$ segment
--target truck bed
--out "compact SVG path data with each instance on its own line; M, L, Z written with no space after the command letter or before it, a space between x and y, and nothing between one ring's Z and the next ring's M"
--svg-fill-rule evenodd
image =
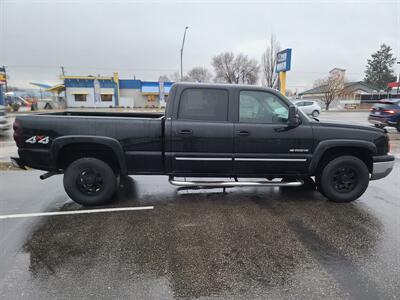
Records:
M137 113L90 111L64 111L66 112L49 113L17 116L16 121L23 127L22 142L19 146L19 151L20 157L23 157L29 166L39 169L47 170L49 164L49 160L52 144L60 138L71 137L102 137L114 139L121 145L125 156L128 171L131 173L155 173L162 172L164 167L163 160L163 139L164 115L161 113ZM25 142L37 136L44 137L49 139L49 143L33 143ZM53 164L58 163L54 161Z

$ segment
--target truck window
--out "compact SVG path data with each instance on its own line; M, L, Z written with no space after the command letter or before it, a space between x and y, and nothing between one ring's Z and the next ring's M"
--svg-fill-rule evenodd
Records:
M248 123L283 123L287 122L288 118L288 108L283 101L276 96L272 94L267 92L257 91L240 91L239 108L239 122Z
M178 119L194 120L217 121L228 121L228 93L226 90L218 89L192 88L184 90L181 96L178 112Z

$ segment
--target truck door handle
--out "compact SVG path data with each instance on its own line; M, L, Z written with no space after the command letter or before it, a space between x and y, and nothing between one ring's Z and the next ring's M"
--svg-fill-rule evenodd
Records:
M248 136L249 134L249 132L247 131L239 131L236 133L240 136Z
M192 135L193 131L189 129L183 129L179 131L179 134L184 135Z

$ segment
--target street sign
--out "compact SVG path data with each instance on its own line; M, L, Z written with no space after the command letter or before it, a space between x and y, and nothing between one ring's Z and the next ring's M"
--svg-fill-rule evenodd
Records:
M391 88L400 87L400 82L390 82L389 84L388 82L388 87Z
M101 87L100 83L98 79L94 79L94 102L96 103L100 103L101 101Z
M291 68L291 55L292 49L290 48L288 48L277 53L277 57L276 70L277 73L281 72L285 72L290 70Z

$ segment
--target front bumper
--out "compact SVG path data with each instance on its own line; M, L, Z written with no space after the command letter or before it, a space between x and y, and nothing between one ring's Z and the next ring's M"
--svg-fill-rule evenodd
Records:
M398 123L390 118L380 117L373 116L369 116L368 120L369 122L370 123L376 125L390 126L394 126Z
M375 156L373 159L373 168L371 176L371 180L377 180L386 177L392 170L394 165L395 157L392 155L385 155L381 156Z
M12 126L8 123L1 123L0 126L0 131L5 131L10 129L11 127Z

